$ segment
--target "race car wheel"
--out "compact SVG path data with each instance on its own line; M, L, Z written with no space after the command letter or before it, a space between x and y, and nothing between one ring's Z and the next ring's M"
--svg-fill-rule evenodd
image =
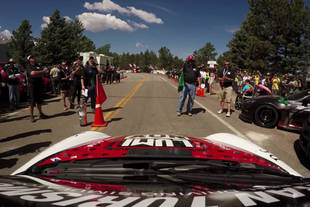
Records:
M277 123L279 118L279 114L277 110L273 107L268 105L263 105L261 106L260 106L256 109L255 114L254 120L256 124L262 127L271 128L275 127Z

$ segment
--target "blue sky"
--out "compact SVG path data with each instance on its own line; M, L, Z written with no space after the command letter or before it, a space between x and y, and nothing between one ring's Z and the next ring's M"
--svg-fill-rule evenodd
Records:
M190 54L195 50L201 48L206 42L210 42L215 46L217 53L220 54L227 50L226 45L233 36L233 32L237 30L248 13L248 4L246 0L196 0L192 1L178 0L90 0L83 1L77 0L54 0L50 1L36 0L6 0L0 13L0 33L4 36L17 29L23 19L28 19L32 26L33 36L39 37L44 23L48 23L48 18L53 12L56 9L60 10L62 16L67 16L68 19L78 18L82 21L86 28L85 34L99 47L107 43L111 44L111 51L119 53L126 52L135 53L149 49L157 52L161 46L167 46L173 54L183 58Z

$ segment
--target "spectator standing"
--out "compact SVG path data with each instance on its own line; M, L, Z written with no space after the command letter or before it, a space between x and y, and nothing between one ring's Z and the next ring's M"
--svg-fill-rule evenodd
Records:
M256 87L259 83L260 81L260 75L258 71L257 70L254 76L254 83Z
M70 89L70 77L71 75L68 67L66 67L67 65L65 61L64 60L61 64L60 70L58 74L59 74L60 85L61 95L63 100L64 108L65 111L69 109L68 108L66 102L66 98L67 98L70 104L70 109L73 109L74 107L74 105L72 103Z
M112 73L111 64L110 66L109 61L107 61L106 68L106 84L109 84L107 83L111 84L112 82Z
M81 56L77 58L77 59L73 64L72 72L71 73L72 81L71 98L71 103L74 104L75 99L77 96L77 108L81 107L80 106L81 90L82 90L81 83L81 78L82 72L84 68L82 64L83 58L82 56Z
M272 79L272 95L279 95L279 88L281 81L277 74L275 74Z
M288 84L289 88L289 94L293 94L297 88L298 86L297 77L294 75L290 75L290 80Z
M212 91L213 85L215 78L215 70L214 69L210 69L209 76L210 76L208 82L209 87L209 91L210 95L212 95Z
M187 106L187 114L192 117L192 107L194 103L195 94L196 90L196 84L198 81L198 88L202 87L201 86L200 77L200 73L196 66L194 59L195 58L191 55L192 56L188 56L187 60L184 64L183 66L184 82L184 86L180 94L179 100L178 103L177 115L180 116L181 114L184 103L187 97L188 94L189 96Z
M8 63L8 65L6 69L7 77L7 83L9 95L9 99L10 109L13 110L17 108L18 108L20 98L19 87L19 79L20 73L18 69L19 68L16 68L14 64L15 64L14 60L11 58Z
M243 83L244 85L246 80L250 80L251 82L251 77L248 72L245 72L245 75L243 77Z
M205 69L204 70L202 65L199 67L201 68L200 71L201 83L204 84L205 84L205 87L206 85L205 82L206 84L206 81L207 73Z
M238 71L237 76L237 80L238 78L237 85L239 93L241 91L242 91L243 80L242 76L241 71Z
M227 110L226 117L230 117L231 115L231 105L233 89L232 86L235 79L235 74L232 70L230 66L230 62L228 61L227 61L224 63L225 67L221 75L220 79L222 83L222 89L219 95L220 101L220 109L218 112L219 114L223 113L224 108L224 104L227 103Z
M270 89L272 88L272 83L271 74L269 73L268 72L263 82L263 85Z
M101 71L99 67L98 68L95 62L93 57L90 57L87 63L85 68L82 72L81 81L82 90L85 91L86 88L88 92L88 94L87 96L83 96L83 103L87 103L89 96L91 99L91 109L94 114L95 109L96 99L96 90L97 74Z
M39 118L41 119L45 119L49 117L42 112L43 92L43 87L44 89L43 82L43 77L48 71L48 69L46 69L42 70L36 63L35 57L31 55L28 58L29 63L26 68L26 73L28 85L29 102L30 118L31 122L34 122L33 110L35 105L36 105L39 112Z
M55 66L50 70L50 75L52 83L52 89L54 94L58 94L60 93L60 89L59 84L60 86L59 74L60 70L57 65L53 65Z
M210 69L207 69L206 72L205 81L203 82L202 80L201 83L204 83L206 88L206 93L209 93L211 91L209 90L210 88L209 82L210 78Z

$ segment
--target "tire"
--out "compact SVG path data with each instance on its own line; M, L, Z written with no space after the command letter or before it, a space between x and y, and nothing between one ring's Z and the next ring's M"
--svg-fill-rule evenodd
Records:
M261 105L263 106L259 106L255 111L254 122L259 126L269 128L274 128L278 122L279 118L279 114L277 110L272 106L268 105Z
M240 110L241 109L242 101L242 97L239 95L237 95L235 102L235 108L236 110Z

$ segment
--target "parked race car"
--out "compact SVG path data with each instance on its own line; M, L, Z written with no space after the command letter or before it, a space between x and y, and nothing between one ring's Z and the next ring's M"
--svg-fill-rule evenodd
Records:
M304 121L302 130L301 131L299 140L300 148L303 153L308 161L309 159L310 161L310 116L308 116L308 118Z
M310 113L310 90L306 90L287 97L287 103L283 103L283 102L279 96L263 96L245 100L243 103L241 112L239 118L244 121L252 123L253 122L259 126L270 128L277 126L281 128L292 130L300 131L302 127L304 121Z
M217 206L310 206L310 179L306 179L272 154L253 143L231 134L221 133L201 138L194 138L185 136L165 135L144 135L112 137L102 133L92 131L82 133L68 138L52 146L39 154L9 176L0 176L0 192L1 206L76 206L87 207L91 206L162 207L187 206L194 207Z

